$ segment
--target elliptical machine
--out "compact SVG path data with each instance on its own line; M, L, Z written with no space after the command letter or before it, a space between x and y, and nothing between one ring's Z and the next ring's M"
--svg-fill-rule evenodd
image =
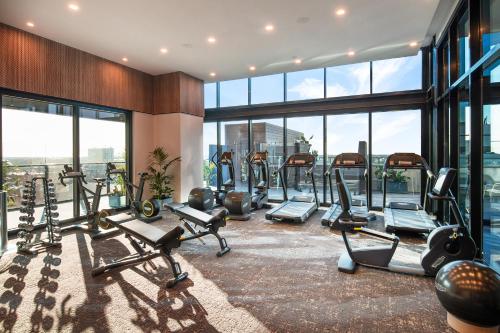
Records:
M195 188L191 190L188 200L188 205L192 208L206 212L211 212L214 207L214 198L216 205L223 206L229 211L228 219L245 221L250 219L251 200L251 196L247 191L243 192L235 191L235 175L233 159L233 153L230 151L224 151L216 161L217 152L213 154L210 160L217 167L218 174L222 175L224 167L228 168L229 175L228 179L223 182L219 189L213 191L209 188Z
M338 193L342 211L333 224L337 229L341 230L347 251L340 256L338 263L338 270L347 273L354 273L357 264L375 268L379 268L401 273L430 276L435 276L441 267L450 262L458 260L472 260L476 252L476 246L464 221L450 188L457 170L450 168L441 168L433 189L427 194L430 199L448 202L452 212L458 224L440 226L432 231L427 240L427 247L420 255L420 265L414 267L397 262L392 258L399 242L398 236L365 228L368 222L366 216L352 214L351 209L351 197L350 192L339 170L335 170ZM352 248L347 235L347 231L351 232L358 231L382 240L389 241L388 245Z
M268 204L269 174L269 166L267 158L268 154L268 151L260 152L250 152L246 157L247 162L249 166L251 172L251 176L254 182L254 186L253 186L256 190L251 198L251 206L254 210L264 208L271 208Z
M130 204L130 219L136 218L148 223L162 219L162 216L160 215L161 207L155 200L142 199L146 180L148 174L144 172L137 174L140 176L139 185L136 185L128 178L125 170L117 168L114 163L108 162L106 168L106 174L108 181L116 177L121 177L125 187L127 198ZM100 221L102 228L110 228L109 223L104 220Z

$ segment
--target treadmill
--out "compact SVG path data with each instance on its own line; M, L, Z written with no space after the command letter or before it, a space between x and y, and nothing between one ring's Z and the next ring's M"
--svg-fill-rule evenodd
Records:
M390 202L386 206L388 170L424 170L426 173L426 181L425 194L430 188L431 182L434 178L434 175L425 159L419 155L414 153L395 153L388 156L385 162L383 170L383 204L385 225L386 231L392 233L400 231L415 233L422 233L427 234L439 226L432 215L428 214L427 209L427 195L424 196L423 205L419 204L404 202Z
M314 168L316 164L316 156L310 153L297 153L290 155L274 174L279 174L284 194L284 202L266 212L265 216L267 220L273 220L291 222L297 222L304 223L318 208L318 200L314 175ZM302 195L294 195L290 200L288 197L285 177L285 168L296 168L298 171L301 168L307 168L306 172L306 176L310 176L311 178L313 188L314 196Z
M335 201L333 192L332 173L333 169L356 169L363 172L363 178L365 185L366 201L361 199L353 199L351 203L351 212L356 215L361 215L366 217L368 221L372 221L376 219L376 215L369 212L370 205L368 191L368 181L367 162L365 156L359 153L342 153L337 155L324 175L328 177L328 182L330 189L331 206L324 214L321 220L321 224L324 226L332 226L342 209L338 200Z

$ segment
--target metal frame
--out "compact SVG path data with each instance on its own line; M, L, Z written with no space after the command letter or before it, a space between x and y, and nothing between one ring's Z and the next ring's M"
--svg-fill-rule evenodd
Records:
M72 149L73 154L72 159L73 167L78 170L80 169L80 128L79 124L80 114L80 108L86 108L101 111L120 113L125 116L126 136L126 153L127 158L125 162L130 176L132 173L133 166L132 149L132 115L129 110L119 109L95 104L76 101L37 94L22 92L10 89L0 88L0 103L3 99L3 96L8 96L27 99L56 104L72 106L72 140L73 144ZM65 224L75 222L86 218L80 215L80 194L78 191L77 186L73 186L73 218L61 221ZM3 139L2 126L3 118L0 113L0 158L3 162ZM18 228L8 230L9 236L16 235ZM44 223L35 225L35 229L40 229L45 227ZM0 185L3 185L3 174L0 170Z

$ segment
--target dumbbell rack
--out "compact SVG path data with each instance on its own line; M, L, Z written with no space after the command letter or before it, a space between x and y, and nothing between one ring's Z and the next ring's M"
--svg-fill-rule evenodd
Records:
M45 177L34 177L30 180L25 181L23 191L20 211L24 214L19 217L20 222L18 226L19 229L17 247L19 253L37 254L43 248L61 245L60 241L61 239L58 216L59 216L54 184L52 180ZM36 190L37 181L41 183L43 187L44 203L44 209L43 214L46 220L46 226L47 238L34 241L34 228L33 224L35 220L34 216L35 212Z

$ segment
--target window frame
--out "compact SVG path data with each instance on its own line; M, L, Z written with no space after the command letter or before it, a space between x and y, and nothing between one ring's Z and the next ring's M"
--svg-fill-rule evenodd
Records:
M126 157L125 163L127 170L127 176L130 180L133 174L133 148L132 131L133 127L132 118L132 111L89 103L47 96L31 93L22 92L10 89L0 88L0 102L3 102L3 96L7 96L27 99L49 103L62 104L72 107L72 165L76 170L80 170L81 166L80 159L80 133L79 128L80 108L91 109L97 111L103 111L123 114L125 118ZM73 217L65 220L61 220L61 225L82 220L84 217L80 215L80 204L73 204ZM3 134L2 130L3 120L3 116L0 112L0 158L3 163ZM76 186L73 186L73 202L80 202L80 195ZM17 228L7 230L9 236L15 235L20 230ZM35 226L35 230L45 228L46 224L42 223ZM0 168L0 185L3 186L4 177ZM128 205L122 209L130 208Z

